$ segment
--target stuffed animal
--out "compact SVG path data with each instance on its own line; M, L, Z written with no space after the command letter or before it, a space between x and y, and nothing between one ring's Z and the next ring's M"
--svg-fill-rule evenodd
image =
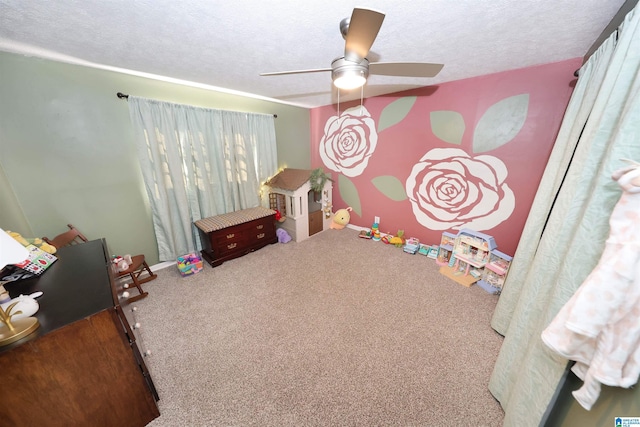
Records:
M132 263L131 255L127 254L128 255L124 255L124 257L120 256L114 256L112 259L112 263L116 265L117 267L118 272L126 271Z
M391 238L389 242L391 244L392 244L397 247L402 247L405 243L406 241L404 237L404 231L399 229L397 235Z
M275 219L279 222L284 222L286 219L286 217L282 216L281 212L277 209L274 209L275 213L276 211Z
M342 229L349 223L350 219L350 213L352 210L351 206L346 208L337 210L334 214L330 228L333 229Z
M55 254L57 250L54 246L49 244L41 239L40 238L26 239L19 233L7 230L6 232L17 241L21 244L26 247L26 246L33 245L42 250L50 254Z
M276 231L277 238L279 243L287 243L292 240L291 236L289 235L287 231L282 228L278 228Z

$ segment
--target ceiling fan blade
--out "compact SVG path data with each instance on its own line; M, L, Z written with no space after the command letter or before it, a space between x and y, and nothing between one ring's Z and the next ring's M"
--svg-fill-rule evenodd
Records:
M332 68L319 68L317 69L295 70L276 72L261 73L258 75L263 76L269 76L284 75L295 74L310 73L321 72L332 71Z
M385 15L379 12L367 9L354 8L350 20L345 43L345 59L354 62L359 62L364 59L367 55L376 38L384 19Z
M369 70L371 74L394 76L421 77L435 77L443 67L443 64L408 62L397 62L379 63L369 63Z

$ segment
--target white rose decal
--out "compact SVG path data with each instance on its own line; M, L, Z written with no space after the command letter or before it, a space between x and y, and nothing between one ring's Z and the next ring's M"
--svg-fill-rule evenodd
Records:
M360 175L366 169L369 159L375 150L378 138L374 121L365 107L359 106L345 110L340 116L333 116L326 121L324 134L319 143L319 154L325 166L331 170L341 173L346 176L353 177Z
M473 158L461 149L438 148L431 150L423 156L419 163L413 166L411 173L406 182L406 192L411 202L414 215L419 223L432 230L439 230L469 228L478 231L487 230L492 228L509 218L515 207L515 196L505 181L507 174L507 168L501 160L493 156L483 155Z

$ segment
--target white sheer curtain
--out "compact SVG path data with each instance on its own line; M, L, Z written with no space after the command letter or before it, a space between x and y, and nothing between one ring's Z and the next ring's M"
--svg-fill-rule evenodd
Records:
M193 223L198 219L247 208L259 206L261 202L259 194L261 183L277 171L277 156L274 117L270 115L227 111L189 106L130 96L128 100L130 115L134 130L142 173L151 207L160 260L172 261L178 256L201 248L198 233Z
M580 76L566 112L561 128L526 224L491 324L505 339L488 386L505 410L504 426L535 426L540 422L566 368L567 361L549 351L540 339L540 334L580 285L598 262L608 234L608 218L620 195L620 189L611 179L611 172L626 165L621 159L626 158L640 161L640 12L637 7L625 19L618 31L607 40L580 70Z

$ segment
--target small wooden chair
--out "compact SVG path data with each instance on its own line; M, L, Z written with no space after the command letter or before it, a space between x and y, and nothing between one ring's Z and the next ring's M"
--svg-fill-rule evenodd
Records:
M125 287L135 286L140 294L129 298L131 302L145 297L149 294L142 289L141 284L155 279L158 276L152 272L145 260L145 255L137 255L132 257L132 261L127 270L117 272L117 279L128 276L131 278L131 283L125 283ZM57 236L53 240L43 236L44 241L52 245L58 249L65 246L80 244L89 241L81 232L72 225L68 224L69 230ZM146 275L141 278L144 273Z
M78 230L72 225L68 224L70 230L57 236L53 239L49 239L48 237L43 237L44 241L58 249L62 247L71 245L84 243L89 240Z
M132 302L146 297L149 293L142 289L141 284L154 280L158 276L152 272L145 260L145 255L138 255L131 257L132 261L128 269L118 272L116 277L121 278L129 276L132 282L124 285L127 288L132 285L136 287L139 293L140 294L128 298L128 300Z

